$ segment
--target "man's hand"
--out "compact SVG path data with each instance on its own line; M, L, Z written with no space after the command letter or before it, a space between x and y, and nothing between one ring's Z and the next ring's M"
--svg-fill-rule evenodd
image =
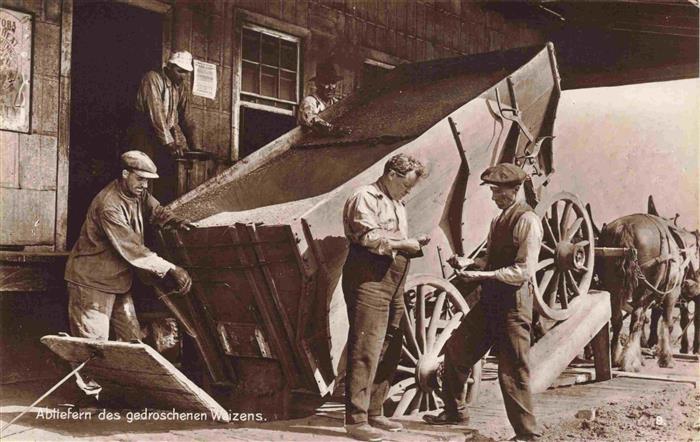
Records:
M481 271L475 270L457 270L456 273L466 282L478 281L486 279L490 279L490 272Z
M167 273L175 282L176 287L178 292L183 295L187 294L191 290L192 281L190 276L186 270L178 266L176 266Z
M337 126L330 126L330 135L337 137L347 136L351 134L352 133L352 129L348 127L339 125Z
M452 255L447 261L450 266L457 270L461 270L473 265L475 261L473 259L456 255Z
M164 146L165 147L170 155L175 158L179 158L183 156L184 154L184 147L174 141Z
M418 239L410 238L403 241L402 247L399 249L403 252L409 255L414 255L418 254L421 250L421 244Z
M168 224L166 228L169 229L180 229L188 231L192 228L197 227L188 219L184 218L174 217Z
M428 244L431 240L430 236L426 234L423 234L416 238L420 246L424 246Z

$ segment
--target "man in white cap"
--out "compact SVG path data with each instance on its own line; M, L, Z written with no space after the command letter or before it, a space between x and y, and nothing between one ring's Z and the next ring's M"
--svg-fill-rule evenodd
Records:
M158 177L156 166L145 153L132 150L121 155L122 170L120 177L109 184L94 198L89 208L78 239L71 252L67 262L65 276L69 297L69 319L72 336L103 340L108 340L111 324L117 340L128 341L141 339L140 325L136 317L131 291L134 271L139 270L165 286L173 287L181 293L189 292L191 280L186 270L163 259L144 245L144 221L167 228L191 228L189 221L176 217L162 207L148 191L149 182Z
M190 110L189 93L185 87L185 81L193 70L193 56L187 51L180 51L172 54L166 65L160 70L149 71L142 78L136 98L136 111L131 125L127 132L126 146L130 149L141 150L153 158L160 171L161 179L152 191L162 204L166 204L175 199L177 186L177 168L174 159L183 156L184 152L191 149L201 150L199 131Z

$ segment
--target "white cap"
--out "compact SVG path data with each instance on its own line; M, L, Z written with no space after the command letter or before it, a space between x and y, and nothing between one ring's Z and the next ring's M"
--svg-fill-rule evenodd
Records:
M174 64L183 69L189 72L193 71L193 58L190 52L186 51L179 51L172 54L168 62Z

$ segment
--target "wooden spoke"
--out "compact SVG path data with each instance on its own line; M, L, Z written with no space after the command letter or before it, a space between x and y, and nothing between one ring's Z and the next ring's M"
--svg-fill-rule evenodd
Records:
M591 243L587 240L583 240L575 244L576 246L585 247L589 245Z
M415 386L412 388L406 389L397 406L394 412L393 416L396 417L404 415L411 404L411 403L416 396L419 389Z
M447 295L445 291L441 291L436 300L433 308L433 312L430 321L427 334L427 347L432 348L435 342L437 332L439 323L441 323L441 315L443 308Z
M450 320L447 325L441 333L434 346L433 351L438 350L438 351L442 350L442 349L454 330L458 327L464 314L461 312L457 312Z
M403 346L402 347L402 355L406 357L408 359L415 365L417 364L417 360L415 356L411 354L405 345Z
M410 403L407 409L407 413L411 415L418 413L423 397L423 393L421 391L417 391L417 393L413 398Z
M555 270L551 269L550 269L546 271L543 275L539 285L541 292L546 293L548 287L551 281L551 280L555 273Z
M558 289L560 285L560 273L557 271L555 271L554 278L554 282L551 286L552 289L545 292L545 298L549 307L555 306Z
M552 216L551 220L552 222L552 228L553 232L555 235L555 240L558 242L561 238L559 228L558 202L558 201L551 206Z
M394 384L390 389L386 397L392 397L402 392L415 384L415 377L410 377Z
M543 221L544 228L545 234L548 234L550 238L548 239L550 240L552 244L557 245L555 244L559 241L558 240L553 231L549 221L546 217ZM544 240L547 241L546 237Z
M566 278L564 277L560 277L559 280L558 297L562 307L566 308L568 304L567 299L568 295L568 291L566 285Z
M401 365L398 365L397 368L397 372L410 374L412 377L415 373L415 367L413 367L413 368Z
M556 254L555 253L554 249L550 247L543 242L541 245L541 248L545 251L552 255Z
M554 260L553 258L549 258L539 262L537 266L537 271L543 270L544 269L554 264Z
M567 231L567 229L569 218L570 212L571 214L572 203L568 201L565 201L565 204L561 219L560 228L559 232L563 232Z
M420 357L421 353L416 337L413 326L411 325L411 321L407 318L408 314L407 312L402 319L401 323L404 334L404 339L407 344L407 351L409 351L414 358Z
M569 269L566 272L566 279L574 294L574 296L580 296L580 292L578 287L578 283L576 282L572 273Z
M426 349L426 314L425 310L426 298L426 285L420 285L417 291L418 295L416 311L416 324L417 340L419 348L424 353Z
M583 218L577 218L566 232L563 239L566 240L571 241L575 234L580 228L583 222Z

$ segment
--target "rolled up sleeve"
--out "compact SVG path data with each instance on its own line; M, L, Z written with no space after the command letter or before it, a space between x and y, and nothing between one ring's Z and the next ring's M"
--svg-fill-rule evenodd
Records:
M346 235L351 242L365 247L375 254L384 255L393 255L393 250L389 241L393 239L401 239L402 234L399 232L392 232L385 229L380 225L379 216L379 209L376 197L366 192L359 192L347 201L344 212L344 220Z
M513 239L515 244L518 248L514 264L509 266L495 270L495 278L500 281L512 285L519 286L529 280L536 272L543 233L540 221L534 212L526 212L520 218L516 224L513 233Z

